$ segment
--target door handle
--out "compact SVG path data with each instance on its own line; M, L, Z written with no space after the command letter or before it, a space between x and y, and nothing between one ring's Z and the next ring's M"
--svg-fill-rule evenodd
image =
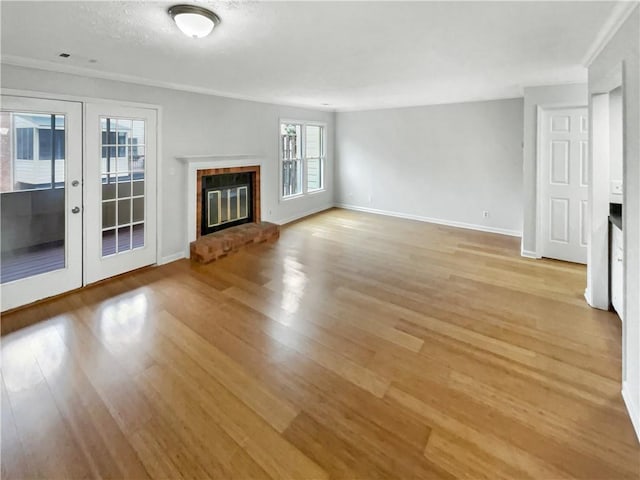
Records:
M76 187L77 186L81 183L77 180L73 180L72 182L72 186Z
M71 211L72 213L76 214L80 212L80 208L78 206L74 207Z

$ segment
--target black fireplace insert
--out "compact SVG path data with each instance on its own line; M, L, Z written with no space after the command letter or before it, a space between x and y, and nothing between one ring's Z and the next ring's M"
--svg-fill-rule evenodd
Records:
M230 227L254 221L253 202L253 172L202 176L201 236Z

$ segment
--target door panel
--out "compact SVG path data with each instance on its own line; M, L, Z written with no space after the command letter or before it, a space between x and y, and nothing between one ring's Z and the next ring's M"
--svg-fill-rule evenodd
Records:
M123 107L106 104L87 104L85 109L86 135L85 170L87 190L85 207L87 213L86 228L87 246L85 256L85 273L86 283L90 283L151 264L156 262L156 110Z
M0 188L2 215L2 243L0 280L2 284L2 311L81 287L82 282L82 107L80 103L3 95L0 117L0 155L1 175Z
M567 185L569 182L569 142L564 140L560 141L552 141L551 160L551 176L550 183L558 185Z
M542 256L586 264L586 241L588 228L587 217L587 191L589 179L587 149L588 134L586 130L587 122L587 112L586 108L544 110L541 119L541 137L540 141L541 155L541 198Z
M558 242L567 243L569 238L569 200L565 198L551 198L551 207L550 224L549 228L550 236L549 240L553 242Z

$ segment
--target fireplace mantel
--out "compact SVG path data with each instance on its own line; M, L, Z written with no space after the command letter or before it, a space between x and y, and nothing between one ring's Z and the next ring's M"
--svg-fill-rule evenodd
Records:
M190 255L190 250L189 246L192 241L196 240L197 235L196 230L197 190L196 192L197 174L198 170L202 170L251 166L259 166L262 171L263 160L260 156L245 154L239 155L201 155L177 156L176 159L183 163L185 167L185 176L187 197L186 201L187 231L185 250L185 255L188 259ZM260 190L264 192L264 175L260 175Z

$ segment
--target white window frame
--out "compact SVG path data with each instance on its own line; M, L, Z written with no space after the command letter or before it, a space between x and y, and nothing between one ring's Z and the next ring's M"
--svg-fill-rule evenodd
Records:
M279 197L280 201L286 201L316 194L326 191L326 176L325 176L327 160L327 123L319 121L281 118L278 124L278 131L277 135L278 141L278 179ZM301 149L302 153L301 157L302 173L302 190L300 193L284 196L283 193L283 156L282 142L280 141L281 129L282 124L295 124L301 126ZM308 190L307 171L306 142L306 126L316 126L322 128L322 146L321 150L324 155L320 158L321 166L321 188L318 189Z

